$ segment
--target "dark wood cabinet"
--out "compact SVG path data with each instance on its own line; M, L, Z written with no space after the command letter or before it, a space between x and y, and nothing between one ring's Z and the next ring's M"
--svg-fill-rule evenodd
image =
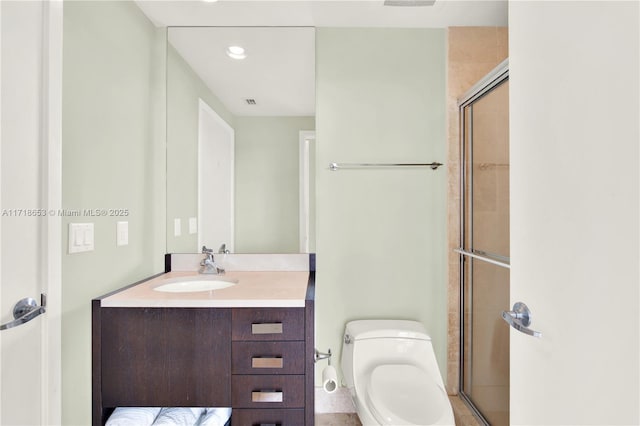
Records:
M264 426L268 425L289 426L299 426L305 424L305 409L233 409L233 426L239 425L244 426Z
M305 397L306 350L305 308L240 309L232 311L232 338L233 342L232 361L232 407L244 409L241 416L251 416L251 423L240 422L237 417L233 417L234 424L284 424L283 420L273 421L274 416L284 419L293 424L292 419L297 419L300 410L305 408ZM313 359L313 354L308 355Z
M230 321L231 313L229 309L123 308L102 309L102 370L109 373L102 376L102 395L103 405L115 407L120 406L230 406L231 400L229 396L231 387L229 366L231 357Z
M305 367L304 363L305 351L305 341L281 342L253 342L241 341L232 343L232 374L250 374L254 375L267 374L305 374Z
M245 408L304 408L304 375L234 375L232 379L232 407Z
M305 334L304 323L305 323L304 308L234 308L232 316L232 339L235 341L288 341L293 340L304 341Z
M101 307L101 298L92 300L92 424L102 426L115 407L139 406L188 407L232 407L232 426L271 424L300 426L314 424L314 323L314 272L311 271L304 308L159 308Z

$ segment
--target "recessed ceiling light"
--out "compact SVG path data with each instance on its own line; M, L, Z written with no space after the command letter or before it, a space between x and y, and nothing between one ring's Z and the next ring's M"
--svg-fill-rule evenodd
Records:
M201 0L204 2L209 3L213 3L219 1L217 0Z
M242 59L246 58L246 54L244 48L240 46L231 46L227 47L226 52L228 56L234 59Z

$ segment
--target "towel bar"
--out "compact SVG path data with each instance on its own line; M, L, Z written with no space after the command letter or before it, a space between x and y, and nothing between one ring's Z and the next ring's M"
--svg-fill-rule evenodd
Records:
M329 169L332 171L336 171L340 169L349 169L372 168L385 168L408 167L430 167L433 171L444 164L438 162L426 163L339 163L333 162L329 164Z

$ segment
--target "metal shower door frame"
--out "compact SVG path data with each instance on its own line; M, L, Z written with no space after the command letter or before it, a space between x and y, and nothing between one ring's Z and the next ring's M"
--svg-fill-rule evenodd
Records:
M476 407L470 398L464 391L464 365L466 361L464 348L465 334L464 320L465 310L465 297L464 284L466 276L465 269L465 259L475 259L503 267L509 268L508 259L498 256L494 257L485 253L478 253L473 251L473 241L469 250L465 250L465 220L469 219L469 233L473 233L473 205L468 206L471 208L467 219L466 211L465 194L465 185L468 179L473 179L473 169L471 168L468 176L466 170L467 159L473 163L473 158L467 158L467 136L469 136L471 146L473 142L473 104L509 79L509 64L507 58L468 90L458 101L460 140L460 222L459 249L454 251L459 254L460 289L460 316L459 320L460 328L459 345L460 349L459 372L459 395L472 411L486 426L490 424ZM469 268L470 298L472 297L473 287L472 279L473 273L473 263L470 263ZM466 122L466 114L465 109L469 107L470 126L467 133ZM470 199L473 200L473 188L470 186Z

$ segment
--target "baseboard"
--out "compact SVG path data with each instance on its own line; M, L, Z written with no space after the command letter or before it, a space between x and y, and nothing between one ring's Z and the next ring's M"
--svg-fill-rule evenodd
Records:
M340 387L334 392L330 394L324 391L323 387L315 387L315 412L320 414L325 413L355 413L355 408L348 390L346 387Z

